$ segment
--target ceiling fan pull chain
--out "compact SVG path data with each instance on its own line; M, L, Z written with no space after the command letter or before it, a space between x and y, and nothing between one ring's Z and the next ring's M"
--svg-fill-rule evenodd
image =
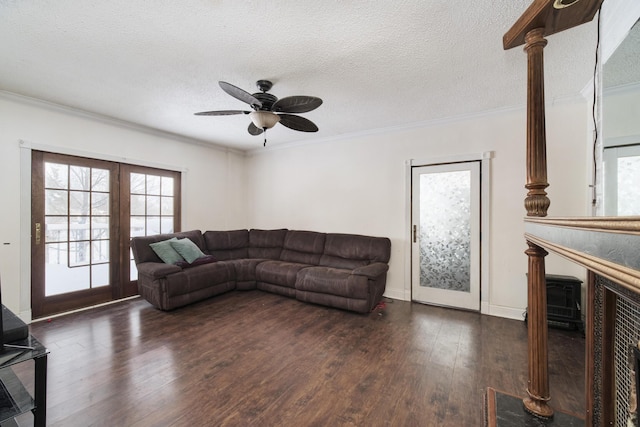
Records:
M264 134L264 142L263 146L266 147L267 140L266 138L266 134L267 128L265 128L267 127L263 128Z

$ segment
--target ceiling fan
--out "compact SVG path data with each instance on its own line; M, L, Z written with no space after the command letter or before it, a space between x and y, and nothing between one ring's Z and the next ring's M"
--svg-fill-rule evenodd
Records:
M239 114L248 114L252 121L249 125L248 132L253 135L265 134L264 144L266 147L266 130L271 128L279 122L283 125L291 129L304 132L317 132L318 128L313 122L305 118L290 113L303 113L311 111L319 107L323 102L321 98L310 96L290 96L279 99L268 92L274 84L269 80L258 80L256 84L260 92L251 94L233 85L223 81L219 81L220 87L229 95L250 105L253 111L239 110L226 110L199 112L194 115L207 116L234 115Z

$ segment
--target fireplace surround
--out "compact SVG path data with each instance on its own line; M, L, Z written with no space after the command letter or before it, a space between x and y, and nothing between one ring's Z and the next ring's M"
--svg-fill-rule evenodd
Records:
M594 389L595 397L593 411L594 425L638 426L637 404L638 385L638 362L640 358L640 351L638 347L640 339L640 294L632 292L616 283L603 277L595 275L594 291L595 297L594 325L598 340L594 349ZM607 348L603 343L612 343ZM609 309L605 302L609 300Z
M637 407L636 352L640 339L640 250L640 217L593 217L589 218L525 218L525 235L528 241L586 267L589 273L585 308L586 362L586 425L626 427L637 424Z

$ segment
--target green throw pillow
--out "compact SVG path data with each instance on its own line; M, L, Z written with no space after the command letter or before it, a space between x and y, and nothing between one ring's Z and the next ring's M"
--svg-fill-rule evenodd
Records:
M188 238L176 240L174 241L170 241L170 245L189 263L191 263L197 259L206 255L199 249L199 247Z
M184 261L184 259L171 245L172 242L177 241L175 237L171 239L150 244L151 249L155 252L162 261L168 264L174 264L181 261Z

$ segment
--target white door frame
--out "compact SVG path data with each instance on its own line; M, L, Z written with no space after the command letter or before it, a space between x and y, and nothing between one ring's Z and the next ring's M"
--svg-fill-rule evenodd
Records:
M480 247L480 266L481 270L480 277L480 313L489 315L490 309L490 295L489 291L490 275L489 269L490 265L490 186L491 176L490 165L493 152L488 151L482 153L442 157L426 159L412 159L405 161L405 254L404 291L403 300L411 301L411 283L412 277L411 264L412 220L411 213L412 205L411 201L412 195L412 168L418 166L426 166L450 163L474 161L480 161L481 184L480 195L481 202L480 213L481 240Z

